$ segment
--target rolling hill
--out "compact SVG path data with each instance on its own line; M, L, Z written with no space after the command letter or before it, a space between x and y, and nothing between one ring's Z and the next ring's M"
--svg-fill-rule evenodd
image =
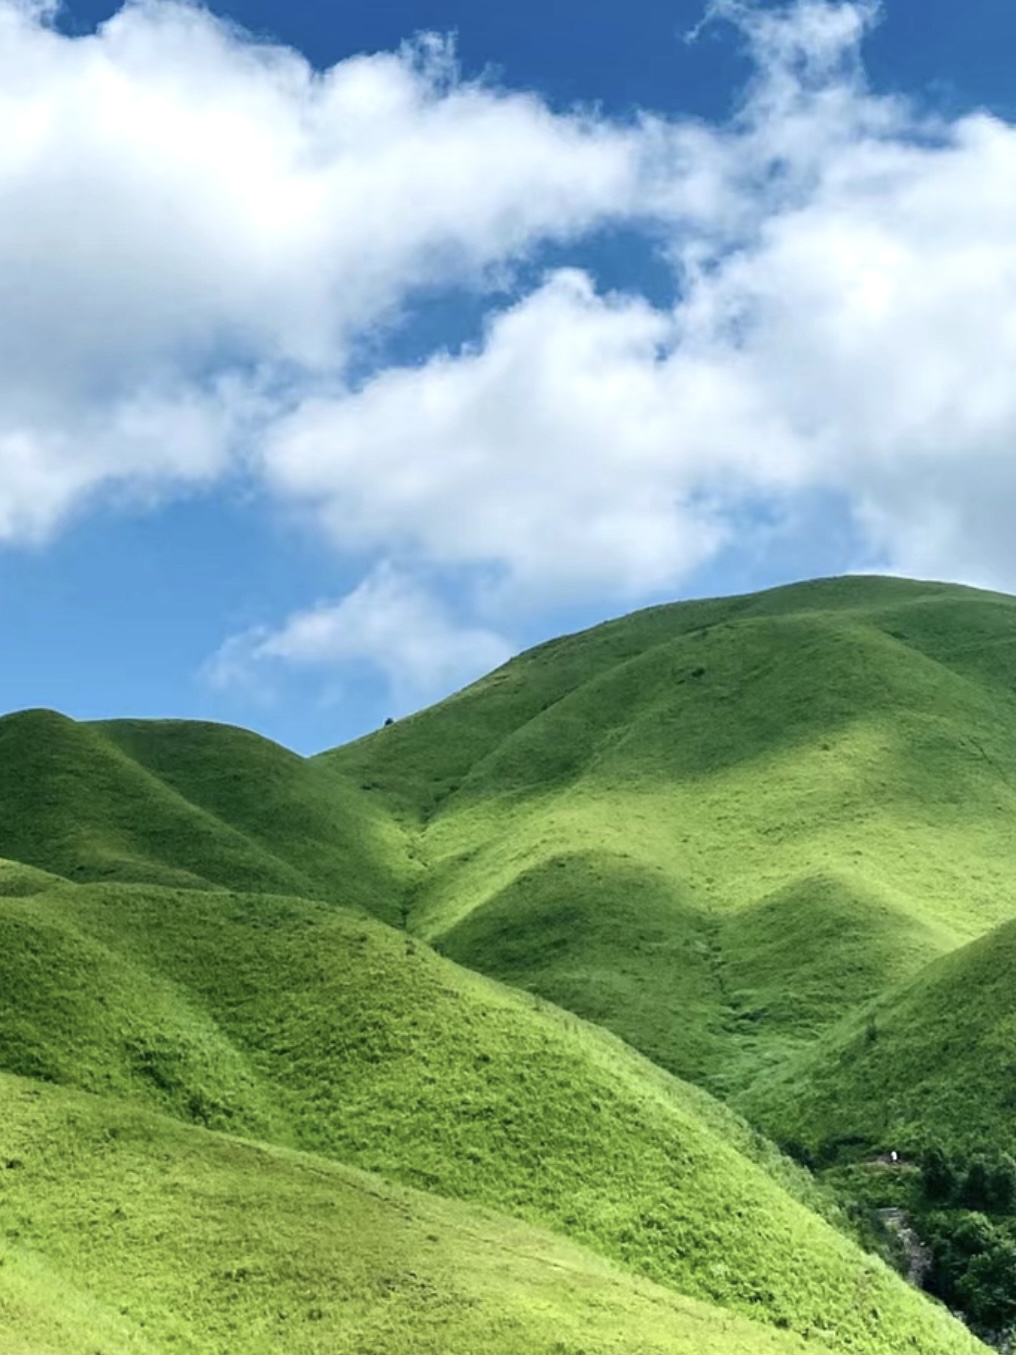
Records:
M167 1113L191 1124L318 1154L433 1193L503 1211L581 1242L644 1278L840 1348L903 1350L913 1331L946 1350L961 1337L944 1318L809 1208L806 1179L758 1148L730 1115L591 1026L452 965L424 945L363 915L304 900L123 885L68 886L2 903L2 1065L12 1073Z
M1009 958L1016 915L1016 599L944 585L861 577L652 609L531 650L444 703L310 760L243 730L179 721L78 723L49 711L0 718L0 1160L0 1350L49 1351L400 1350L492 1351L956 1352L981 1348L957 1322L860 1248L827 1194L760 1136L818 1146L850 1134L874 1153L892 1142L944 1142L965 1123L998 1148L1010 1148ZM972 1046L986 1050L977 1070L963 1065Z
M411 878L413 867L396 823L340 776L254 734L231 727L175 721L121 721L84 725L51 711L32 710L0 718L0 813L3 817L1 856L77 881L120 880L200 888L218 887L280 892L315 898L339 898L397 920L403 881Z
M889 991L835 1027L817 1045L743 1099L743 1106L753 1119L786 1142L794 1141L816 1156L842 1142L872 1149L891 1143L912 1157L929 1144L973 1154L994 1148L1012 1149L1016 1083L1016 1004L1012 985L1016 967L1016 920L929 964L907 983Z
M751 597L656 608L534 650L440 706L318 759L359 779L417 834L417 852L427 867L412 894L409 927L460 962L539 993L611 1028L662 1065L725 1094L740 1092L863 1002L1016 913L1016 599L951 586L861 577L794 586Z
M183 1351L332 1352L420 1351L425 1355L579 1355L829 1355L820 1343L756 1323L645 1281L562 1238L504 1217L404 1188L323 1158L215 1134L119 1103L0 1075L3 1226L0 1242L0 1349L24 1355Z

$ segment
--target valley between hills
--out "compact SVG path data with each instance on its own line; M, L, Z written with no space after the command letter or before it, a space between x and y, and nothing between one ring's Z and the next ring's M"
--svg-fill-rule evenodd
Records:
M650 609L532 649L439 705L310 759L237 728L166 720L78 723L53 711L28 710L0 718L0 1351L20 1355L180 1354L489 1355L956 1355L1005 1345L1016 1323L1016 598L951 585L859 576Z

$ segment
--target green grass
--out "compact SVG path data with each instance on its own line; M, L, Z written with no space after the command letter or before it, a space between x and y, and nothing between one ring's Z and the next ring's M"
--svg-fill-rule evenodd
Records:
M1012 980L1016 969L1016 921L1003 926L925 967L911 982L890 991L831 1031L821 1042L770 1080L759 1082L741 1101L753 1118L784 1141L795 1141L814 1152L843 1140L856 1140L856 1152L895 1147L913 1154L929 1143L973 1153L992 1148L1016 1151L1016 1006Z
M312 1152L439 1195L493 1208L569 1237L650 1281L846 1351L973 1350L963 1331L806 1206L810 1191L761 1149L751 1161L752 1135L695 1089L687 1088L594 1027L450 964L420 943L369 918L304 900L138 886L88 885L0 903L6 929L1 953L9 975L24 973L40 988L34 995L5 981L0 1027L15 1030L6 1055L16 1065L20 1050L35 1050L34 1075L161 1109L184 1119Z
M364 1281L286 1349L399 1350L416 1322L437 1349L555 1350L534 1314L544 1312L561 1350L760 1349L740 1319L764 1320L774 1352L797 1338L851 1353L977 1349L962 1330L851 1243L824 1194L704 1088L730 1100L770 1134L814 1148L853 1136L861 1149L937 1142L1011 1149L1016 1063L1011 1063L1016 789L1016 599L943 585L857 577L649 610L533 649L448 701L343 748L307 760L243 730L181 721L78 723L42 710L0 718L0 1069L16 1076L0 1126L46 1146L53 1166L34 1213L18 1170L0 1176L0 1209L18 1210L0 1278L0 1304L16 1350L266 1350L283 1339L266 1314L298 1285L258 1220L280 1216L279 1237L322 1275L357 1236L299 1222L310 1175L349 1199L357 1170L378 1173L375 1252L363 1231ZM264 1285L189 1280L180 1222L130 1234L149 1279L120 1275L116 1250L62 1246L58 1202L86 1212L130 1183L151 1193L139 1220L171 1209L152 1163L177 1157L180 1210L206 1219L191 1178L219 1202L216 1226L256 1251ZM432 1277L428 1294L375 1292L384 1238L432 1210L456 1240L429 1271L414 1232L412 1271ZM522 1271L495 1246L501 1230L536 1228ZM712 1305L696 1338L676 1294ZM103 1124L134 1146L102 1166ZM562 1286L553 1248L575 1246L574 1281ZM22 1113L36 1091L57 1125ZM193 1262L220 1255L207 1229ZM61 1115L84 1124L78 1150ZM480 1221L485 1208L516 1222Z
M326 1160L195 1129L122 1105L0 1076L0 1349L26 1355L116 1355L128 1351L217 1355L239 1351L373 1355L377 1351L506 1355L721 1355L825 1355L823 1345L765 1327L656 1287L557 1237L506 1218L391 1185L380 1178Z
M401 919L400 897L419 869L410 854L410 843L392 820L357 784L320 761L301 758L264 738L233 727L183 721L112 721L90 726L183 799L243 835L302 882L301 895L358 904L391 923ZM240 888L240 881L223 871L216 881Z
M718 933L715 921L672 878L620 854L590 849L546 856L536 865L519 873L496 894L439 937L440 950L451 958L542 994L592 1021L606 1024L664 1067L704 1075L726 1058L728 1034L722 1015L726 1003L717 958Z
M463 963L533 990L605 1025L672 1070L733 1095L795 1055L853 1009L1011 915L1009 882L1016 872L1016 601L956 587L872 578L824 581L744 598L655 609L534 650L439 706L319 759L360 780L415 832L425 870L411 894L410 927Z
M229 727L179 721L78 724L54 712L37 710L0 718L0 807L2 852L11 859L76 881L121 880L200 888L219 887L291 893L366 907L395 922L401 914L400 897L414 869L405 840L393 820L338 772L299 757L259 736Z

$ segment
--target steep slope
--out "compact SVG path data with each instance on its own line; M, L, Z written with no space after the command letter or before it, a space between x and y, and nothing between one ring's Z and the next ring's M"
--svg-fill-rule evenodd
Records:
M427 872L413 898L409 926L463 963L519 984L605 1024L674 1071L731 1092L804 1045L858 1004L1013 914L1016 859L1016 600L967 589L889 579L826 580L749 597L653 609L534 650L439 706L321 758L359 779L416 828ZM850 952L845 966L825 964L811 938L817 934ZM789 1004L780 991L806 994Z
M229 727L185 722L116 722L82 725L50 711L28 711L0 719L0 854L76 881L115 879L205 888L213 886L336 898L396 921L400 914L400 893L412 868L400 834L390 817L337 773L303 759L259 736Z
M5 1164L0 1240L0 1347L27 1355L92 1355L95 1350L220 1352L309 1352L419 1351L421 1355L578 1355L803 1355L826 1355L821 1344L756 1324L656 1287L549 1233L412 1191L319 1158L242 1142L83 1096L0 1076L4 1112L0 1149Z
M930 1144L976 1153L991 1148L1016 1151L1013 1114L1016 1103L1016 996L1012 984L1016 966L1016 922L1011 922L927 966L908 983L888 993L829 1032L823 1040L774 1078L761 1080L745 1094L742 1104L755 1120L784 1141L798 1143L819 1157L846 1142L860 1155L893 1147L911 1154Z
M0 1200L0 1349L26 1355L93 1355L98 1350L218 1355L219 1351L361 1354L370 1351L411 1351L425 1355L709 1355L828 1355L821 1344L756 1324L641 1281L591 1253L532 1227L402 1188L327 1160L209 1134L132 1108L0 1075Z
M5 925L0 1017L9 1062L34 1049L37 1076L82 1085L198 1121L315 1152L413 1186L499 1210L566 1235L652 1281L846 1351L974 1350L962 1329L788 1193L773 1175L793 1181L724 1111L597 1030L443 961L425 946L366 917L307 901L127 885L89 885L0 902ZM33 1150L49 1161L44 1141Z

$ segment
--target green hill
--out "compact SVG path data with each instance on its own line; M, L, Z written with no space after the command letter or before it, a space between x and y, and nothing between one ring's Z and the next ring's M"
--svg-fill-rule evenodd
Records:
M399 917L399 894L414 869L401 834L390 818L338 774L249 732L225 726L178 721L119 721L82 725L51 711L35 710L0 718L0 851L15 860L78 881L111 879L201 888L213 886L334 898L371 909L393 921Z
M754 1323L655 1286L562 1239L507 1218L388 1184L383 1179L316 1157L216 1135L132 1108L0 1075L3 1210L0 1214L0 1348L30 1355L165 1351L330 1352L359 1355L378 1350L497 1355L804 1355L828 1355L823 1344Z
M1016 922L1010 922L927 966L911 982L889 992L830 1032L828 1036L775 1078L755 1086L743 1101L752 1118L785 1141L796 1141L817 1155L843 1142L878 1152L892 1145L912 1155L932 1143L972 1154L993 1147L1014 1148L1013 1111L1016 1106L1016 996L1012 984L1016 966Z
M863 577L825 581L743 598L658 608L540 647L437 707L320 759L360 780L417 831L417 852L428 866L412 897L410 927L461 962L533 990L611 1028L665 1066L725 1093L743 1089L863 1002L1011 915L1016 874L1016 600L952 586Z
M573 1238L644 1278L845 1350L903 1351L917 1335L926 1350L972 1349L961 1330L789 1193L775 1173L808 1201L806 1179L764 1152L724 1111L590 1026L457 968L403 935L368 918L307 901L148 887L89 885L3 902L4 1063L14 1071L168 1111L185 1120L317 1153L438 1194L498 1209Z
M571 1352L650 1350L956 1352L981 1348L957 1323L856 1246L830 1198L750 1127L809 1147L1012 1146L1009 993L1016 862L1016 599L944 585L859 577L649 610L533 649L443 704L311 760L240 729L178 721L77 723L47 711L0 718L0 1252L0 1350L63 1352L130 1349L394 1351L420 1331L418 1349Z

